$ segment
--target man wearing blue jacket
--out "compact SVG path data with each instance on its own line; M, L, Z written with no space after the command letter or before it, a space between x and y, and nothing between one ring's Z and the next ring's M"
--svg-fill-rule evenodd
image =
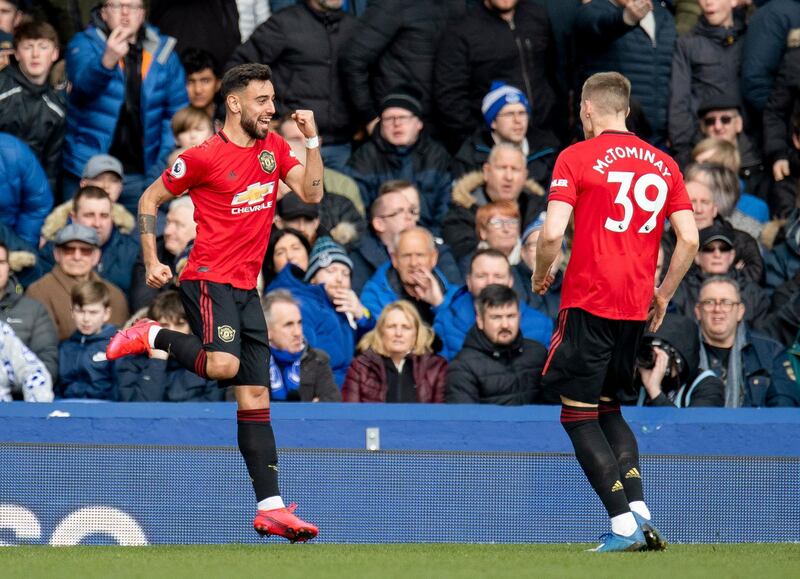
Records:
M467 333L474 324L476 314L474 301L483 289L490 284L497 284L513 287L513 278L507 258L499 251L492 249L486 249L477 251L471 261L466 284L457 290L447 305L438 309L434 321L434 330L443 342L443 349L438 353L450 362L462 348ZM520 301L520 332L524 338L535 340L548 347L554 324L549 317Z
M120 201L130 212L135 212L138 199L144 189L163 169L168 155L175 146L169 123L175 112L188 104L184 72L174 48L176 40L159 34L157 29L145 23L145 10L141 0L125 2L111 1L95 8L92 13L89 27L74 36L68 47L66 61L67 74L73 85L68 99L67 134L63 160L65 174L62 190L66 198L71 196L77 188L82 169L91 156L100 153L109 153L122 161L125 174L124 188Z

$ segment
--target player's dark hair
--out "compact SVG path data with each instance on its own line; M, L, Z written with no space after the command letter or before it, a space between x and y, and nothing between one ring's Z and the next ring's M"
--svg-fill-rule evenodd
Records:
M483 316L487 308L505 306L511 304L519 305L519 298L516 292L513 288L504 285L496 284L490 284L483 289L475 300L475 306L480 316Z
M105 307L110 307L110 293L106 285L99 281L93 281L89 280L81 283L73 287L71 291L71 305L74 307L82 307L93 304L100 303Z
M179 323L186 320L186 316L183 304L178 291L174 290L168 290L158 294L148 308L147 313L147 317L156 321L163 320L167 320L175 323Z
M268 65L256 63L246 63L234 67L228 70L223 77L220 91L223 99L233 92L239 91L247 87L251 82L258 81L264 82L272 80L272 76L271 69Z
M208 69L212 71L215 76L219 78L220 74L213 57L210 53L202 49L192 47L183 51L180 59L187 77L192 74Z
M75 195L72 202L72 212L77 213L80 202L84 199L107 199L112 204L110 197L106 191L100 187L88 185L79 189Z
M43 39L53 42L58 49L59 41L58 35L54 27L46 22L33 20L31 21L23 21L14 31L13 41L15 48L24 40L38 40Z
M473 266L476 260L481 257L485 256L504 260L508 265L508 259L503 253L496 249L490 248L486 248L484 249L480 249L474 253L470 261L468 272L468 276L472 274Z

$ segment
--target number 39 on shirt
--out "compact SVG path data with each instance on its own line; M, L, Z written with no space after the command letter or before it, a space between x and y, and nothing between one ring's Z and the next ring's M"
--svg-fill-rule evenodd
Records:
M650 213L650 218L639 228L638 233L649 233L654 230L659 214L667 199L668 185L660 175L653 173L647 173L642 175L634 182L635 173L622 171L610 171L607 177L607 183L619 183L619 189L613 204L622 206L624 213L622 220L617 220L610 217L606 219L604 227L608 230L614 232L623 232L627 230L633 217L634 211L634 206L629 194L633 187L633 200L640 209ZM648 198L647 194L650 187L656 188L656 195L655 199Z

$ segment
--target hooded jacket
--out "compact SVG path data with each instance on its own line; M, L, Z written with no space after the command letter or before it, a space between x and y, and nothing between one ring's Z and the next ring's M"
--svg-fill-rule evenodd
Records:
M433 327L435 332L442 339L443 347L439 353L448 360L452 360L462 348L466 335L475 322L476 315L473 297L466 286L461 286L445 306L437 311ZM544 314L528 306L524 301L520 301L520 332L524 338L537 341L545 347L549 346L553 325L552 320Z
M725 402L724 394L725 385L719 378L707 369L700 368L700 342L696 325L690 318L677 314L667 314L659 330L654 333L647 331L644 336L645 340L656 337L666 342L676 350L682 359L682 371L676 379L665 378L662 382L662 392L654 399L649 398L639 376L636 381L640 388L639 392L638 405L655 406L699 407L723 407Z
M115 393L114 362L107 360L105 352L107 345L117 330L112 324L105 324L98 334L86 336L76 331L66 340L61 343L59 350L59 358L60 378L58 388L59 398L79 398L113 400Z
M457 259L461 259L475 251L479 242L476 230L475 216L478 208L490 201L485 191L485 180L481 171L475 171L465 175L455 182L453 186L449 209L442 224L442 234L445 242L451 249ZM527 179L517 201L521 217L520 232L524 230L546 207L545 193L543 188L533 180Z
M343 402L385 403L388 390L387 372L384 358L372 350L368 350L354 359L348 372L342 391ZM441 357L433 354L409 355L406 360L411 364L418 403L444 403L447 369L447 361Z
M53 89L49 82L39 85L34 84L23 74L16 63L12 63L0 72L0 131L12 134L24 141L36 154L47 176L51 189L55 191L57 179L61 170L61 156L66 129L66 103L62 93Z
M719 94L740 96L739 81L743 42L746 27L743 19L735 13L734 26L728 28L710 26L704 15L690 33L678 39L673 59L670 84L669 123L669 135L673 147L679 155L692 148L702 137L697 120L697 110L704 99Z
M356 328L352 327L345 315L337 312L327 295L323 286L310 284L301 280L305 272L290 264L283 268L269 285L265 293L278 289L288 290L299 303L303 321L304 334L310 347L325 351L330 357L330 364L338 386L341 387L354 353L356 344L361 335L373 327L375 322L371 316L363 316L356 324Z
M452 180L450 170L451 159L445 148L422 131L416 142L409 147L399 147L392 145L381 136L378 125L368 141L356 150L348 161L347 171L358 184L362 200L366 206L370 206L377 196L380 187L385 181L400 179L415 183L420 195L420 224L438 235L441 225L441 221L447 210L448 196Z
M121 110L126 98L126 75L120 64L109 71L101 63L107 40L107 27L100 17L98 7L92 11L91 23L85 30L76 34L69 43L66 55L66 72L73 86L68 98L67 132L63 161L63 168L73 175L80 175L90 156L110 151ZM141 122L144 136L143 149L144 173L155 177L162 169L170 152L175 148L170 122L176 111L188 105L184 70L174 50L176 39L161 35L155 27L143 23L144 31L141 94Z
M474 403L508 405L518 405L533 404L542 402L540 389L541 373L548 352L539 342L524 339L520 333L511 344L504 346L494 344L474 325L468 332L462 349L450 364L447 378L446 403Z
M45 307L39 302L23 295L22 288L10 279L0 300L0 320L8 325L16 335L36 356L45 366L51 377L55 380L58 376L58 339L55 327Z
M338 62L340 53L348 42L357 20L342 10L315 11L309 6L307 0L302 0L294 6L290 6L274 14L256 29L247 41L235 50L227 67L250 62L269 64L273 70L277 101L276 107L282 115L299 109L313 109L319 133L325 145L349 142L355 129L355 123L347 102Z

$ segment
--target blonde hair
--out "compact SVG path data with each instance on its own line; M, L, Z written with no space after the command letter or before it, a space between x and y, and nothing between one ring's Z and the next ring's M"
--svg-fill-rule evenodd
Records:
M589 100L597 112L602 115L615 115L621 113L627 113L630 101L631 83L624 75L616 72L603 72L594 74L587 79L583 85L581 97L582 102Z
M698 157L706 153L711 152L712 154L703 160L703 162L721 165L737 173L738 173L741 165L741 157L735 144L723 139L711 137L702 140L692 149L692 160L697 161Z
M383 343L382 332L386 325L386 321L389 313L397 310L402 312L411 321L416 333L416 338L410 353L416 355L432 354L432 344L434 340L434 333L422 320L416 308L408 300L398 300L385 306L378 320L375 328L364 335L358 344L359 353L370 349L384 357L390 356Z

